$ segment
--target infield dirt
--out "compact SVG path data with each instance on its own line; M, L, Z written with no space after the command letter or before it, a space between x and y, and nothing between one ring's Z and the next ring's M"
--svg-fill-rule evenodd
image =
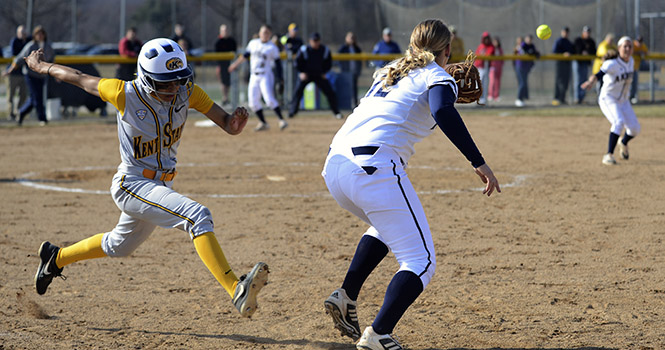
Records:
M227 295L200 261L186 232L159 228L131 257L83 261L65 267L66 281L55 279L45 296L37 296L33 283L39 245L44 239L62 246L113 228L120 212L106 192L119 159L116 126L112 123L66 123L46 127L0 128L0 266L0 349L354 349L353 341L339 336L324 310L323 301L341 283L365 224L340 208L328 194L320 174L330 140L342 122L329 115L302 114L292 120L285 131L252 132L253 119L244 133L233 138L216 128L198 128L189 120L179 150L179 172L174 188L209 207L215 220L216 235L237 275L248 272L258 260L270 264L270 282L259 296L260 308L251 320L240 318ZM486 198L477 190L482 184L465 159L438 130L419 144L407 170L425 208L433 232L438 266L434 279L397 326L395 333L408 349L661 349L665 347L665 176L665 118L639 115L643 132L630 143L631 159L610 167L601 164L610 124L599 113L592 117L560 116L545 117L478 115L465 111L461 112L479 148L503 185L503 193ZM359 297L360 327L369 325L379 308L387 285L398 264L390 253L368 280ZM37 185L58 187L61 191L38 189Z

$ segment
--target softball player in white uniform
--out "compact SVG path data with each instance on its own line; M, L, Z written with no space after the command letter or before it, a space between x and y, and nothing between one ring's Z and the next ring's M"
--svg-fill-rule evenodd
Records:
M113 199L122 212L116 227L109 232L98 234L67 247L60 248L48 242L43 242L39 249L40 263L35 278L37 292L44 295L54 276L60 276L65 266L77 261L107 256L114 257L127 256L146 240L157 226L178 228L189 234L200 257L211 272L232 298L233 303L242 315L248 317L256 310L256 295L267 282L268 266L259 262L250 273L238 279L230 267L214 235L212 215L206 207L174 191L172 187L176 173L176 155L187 117L188 108L193 108L204 114L229 134L236 135L242 131L249 115L244 108L238 108L230 115L213 102L201 88L192 82L192 70L187 64L185 53L178 44L168 39L154 39L144 45L139 55L137 67L138 78L132 81L92 77L65 66L43 62L41 50L34 52L26 59L31 69L77 86L117 107L118 136L120 143L121 163L112 181L111 190Z
M588 80L582 84L582 88L588 89L602 78L602 85L599 97L599 105L603 113L611 124L607 152L602 159L602 163L608 165L615 165L616 161L613 154L616 146L619 145L621 158L627 160L629 156L627 143L638 134L641 128L629 99L630 90L634 72L634 62L632 57L633 45L630 37L624 36L618 42L618 57L606 59L602 64L600 70L597 74L590 76ZM623 138L619 141L623 128L626 129Z
M322 173L329 191L340 206L357 216L370 226L361 239L341 288L336 289L324 303L337 329L354 340L360 338L356 346L360 349L402 349L396 340L389 335L403 314L431 280L436 266L435 252L431 234L423 208L405 170L410 158L414 153L414 145L432 132L437 124L472 164L476 172L487 185L483 193L489 195L494 191L501 191L498 182L475 145L453 104L457 98L457 87L452 77L443 69L450 54L451 33L441 20L428 20L418 24L411 35L410 46L405 57L392 63L377 73L373 85L333 139ZM389 251L393 252L400 266L388 287L383 304L373 323L361 333L358 321L356 300L364 281Z
M281 67L279 50L275 44L270 40L272 35L271 28L267 25L263 25L260 29L259 34L259 38L253 39L248 43L244 54L234 61L228 68L229 72L233 71L243 62L249 58L250 60L250 79L248 85L248 100L250 109L256 113L260 121L254 131L261 131L269 129L269 125L265 120L262 109L261 97L269 107L278 115L280 131L289 126L283 118L278 100L276 99L274 89L275 81L273 73L273 67Z

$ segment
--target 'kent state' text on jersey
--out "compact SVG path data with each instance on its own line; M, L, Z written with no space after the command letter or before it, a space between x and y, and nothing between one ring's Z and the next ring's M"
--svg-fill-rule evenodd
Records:
M174 169L176 164L177 147L182 136L189 107L194 108L205 114L211 108L213 103L205 92L196 85L193 86L187 99L178 98L171 102L158 102L155 98L148 95L140 86L138 80L127 82L115 79L101 79L98 88L102 100L110 102L118 109L118 134L122 163L128 166L161 171Z

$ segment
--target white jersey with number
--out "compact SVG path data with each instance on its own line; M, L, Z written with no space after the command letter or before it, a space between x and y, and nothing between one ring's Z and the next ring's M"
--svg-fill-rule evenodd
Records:
M599 69L604 72L603 83L600 94L600 97L610 97L618 101L628 101L634 73L634 62L632 56L627 63L620 58L606 60Z
M250 56L250 79L248 85L248 103L251 110L255 112L263 108L261 100L262 98L271 109L274 109L280 105L275 96L274 89L274 77L272 69L276 60L280 58L279 50L273 42L269 41L264 43L258 38L250 41L247 46L246 51Z
M383 81L380 77L376 79L368 92L359 105L347 119L332 141L331 148L363 146L374 146L387 145L394 149L405 163L415 153L414 145L430 134L436 126L436 122L431 114L429 104L429 88L436 85L450 85L457 96L457 86L451 76L441 67L437 63L433 62L425 67L416 69L412 71L388 89L383 87Z
M257 38L252 40L247 44L246 50L250 55L250 68L252 74L259 74L271 72L276 59L280 58L279 50L275 44L272 41L264 42Z

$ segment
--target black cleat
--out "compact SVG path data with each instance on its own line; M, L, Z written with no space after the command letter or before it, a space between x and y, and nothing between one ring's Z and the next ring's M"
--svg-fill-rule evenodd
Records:
M36 288L38 294L43 295L52 281L54 277L60 276L64 278L61 274L64 268L58 268L55 263L56 258L60 248L46 241L41 244L39 251L40 263L34 279Z

